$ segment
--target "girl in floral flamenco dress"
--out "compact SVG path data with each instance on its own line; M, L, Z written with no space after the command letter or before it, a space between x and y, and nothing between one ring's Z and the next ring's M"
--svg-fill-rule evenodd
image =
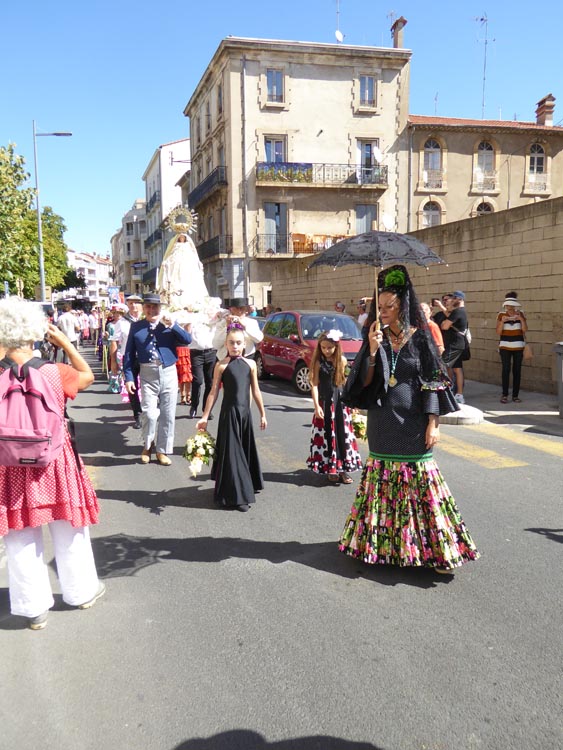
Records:
M345 382L345 370L348 360L343 356L340 344L341 332L336 329L320 334L312 360L310 371L311 392L314 406L310 452L307 465L313 472L327 475L329 482L336 484L340 481L344 484L350 484L353 480L349 473L362 469L362 463L353 429L350 409L341 402L342 388Z

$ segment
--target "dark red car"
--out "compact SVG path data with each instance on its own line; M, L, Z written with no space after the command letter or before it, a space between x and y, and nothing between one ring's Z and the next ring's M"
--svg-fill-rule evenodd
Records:
M263 330L264 338L257 348L256 359L259 377L264 378L271 374L291 381L299 393L305 394L310 392L309 367L318 337L322 332L327 332L333 329L341 331L343 335L340 342L343 353L351 364L360 348L362 341L361 328L355 319L348 315L331 311L302 310L277 312L269 316Z

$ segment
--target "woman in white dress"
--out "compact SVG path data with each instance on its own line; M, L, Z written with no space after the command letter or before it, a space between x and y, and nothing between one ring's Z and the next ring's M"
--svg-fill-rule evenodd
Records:
M158 275L157 291L170 307L174 309L183 308L200 308L209 294L204 280L203 267L194 244L188 234L182 233L172 238L167 247Z

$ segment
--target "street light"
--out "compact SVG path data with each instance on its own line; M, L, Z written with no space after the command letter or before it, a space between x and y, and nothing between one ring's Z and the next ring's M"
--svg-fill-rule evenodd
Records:
M36 206L37 218L38 240L39 268L41 301L45 301L46 292L45 285L44 253L43 244L41 213L39 197L39 183L37 161L37 149L36 138L40 136L45 136L68 137L72 136L71 132L36 133L36 127L35 120L33 120L33 135L34 157L35 172L36 192Z

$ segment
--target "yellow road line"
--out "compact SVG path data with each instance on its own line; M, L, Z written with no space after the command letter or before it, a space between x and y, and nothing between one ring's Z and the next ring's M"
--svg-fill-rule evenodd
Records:
M489 469L504 469L529 465L525 462L510 457L506 457L491 450L482 448L442 433L438 447L442 450L458 457L466 459L483 467Z
M472 431L485 433L504 440L552 455L563 458L563 442L557 441L552 441L544 438L497 425L489 423L482 423L484 424L467 426L464 428Z

